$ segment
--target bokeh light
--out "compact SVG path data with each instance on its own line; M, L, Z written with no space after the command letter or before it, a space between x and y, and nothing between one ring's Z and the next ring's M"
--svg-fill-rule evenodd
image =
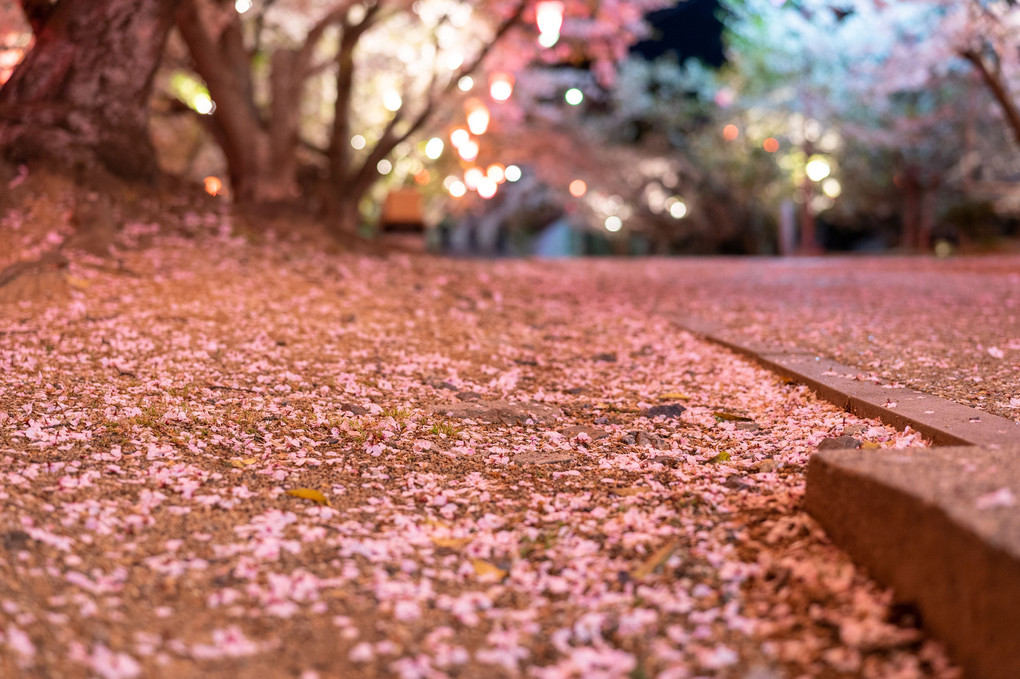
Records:
M485 176L485 175L482 169L478 167L472 167L465 171L464 178L464 182L467 188L472 190L476 190L480 182Z
M831 172L831 167L829 163L825 158L819 157L814 157L807 162L805 169L805 173L811 181L819 182L829 176Z
M774 153L778 151L780 146L778 140L772 137L764 139L762 146L765 151L769 153Z
M821 186L823 193L830 198L835 198L842 194L842 186L838 180L832 177L825 179Z
M461 159L468 162L472 162L477 159L479 152L479 144L473 140L469 140L457 147L458 153Z
M490 199L495 196L498 190L498 184L488 177L484 176L478 181L477 190L479 196L485 199Z
M563 2L558 0L541 0L536 5L536 23L540 33L539 40L540 45L547 48L554 46L558 40L563 21L565 7Z
M722 133L723 137L726 141L732 141L736 140L739 136L740 132L738 127L734 124L728 124L724 126Z
M572 106L576 106L583 102L584 96L582 91L577 88L571 88L566 91L564 97L567 103Z
M211 114L215 109L215 105L209 95L201 91L200 93L196 94L192 102L194 110L200 114L205 115Z
M204 180L204 188L206 192L213 196L220 195L223 189L223 183L217 176L207 176Z
M437 137L433 137L425 144L425 156L431 160L437 160L442 154L445 147L443 140Z
M576 179L571 181L568 188L569 192L573 197L578 198L584 196L587 192L587 186L586 182L580 179Z
M394 90L390 90L385 93L383 97L383 104L386 109L391 112L396 112L402 107L403 103L402 98L399 93Z
M447 191L455 198L460 198L466 195L468 189L464 183L459 180L455 180L447 187Z
M677 197L672 197L665 202L670 216L676 219L682 219L687 215L688 211L686 203L681 199Z
M620 231L622 227L622 220L617 215L612 215L605 218L604 225L607 231L614 232L614 233Z
M506 181L505 169L502 165L497 163L489 166L486 170L486 176L490 179L498 184L500 184Z
M252 0L236 0L235 5L235 9L238 13L243 14L252 9L253 5Z
M510 165L506 167L504 174L507 181L512 182L516 182L520 180L522 176L522 171L518 166L514 165Z
M468 104L467 122L469 131L475 135L480 135L485 133L488 128L490 120L490 115L488 109L480 102L476 100L471 100Z
M367 141L363 135L357 134L352 137L350 142L352 147L356 150L362 150L366 147Z
M470 91L474 86L474 79L470 76L462 76L458 81L458 87L461 91L466 92Z
M377 164L377 171L382 175L387 175L391 173L393 169L392 163L386 159L382 159Z
M514 79L512 74L505 72L495 72L490 77L490 95L493 100L501 102L506 101L512 96L514 83Z
M450 140L452 145L456 148L458 148L470 140L470 134L466 128L460 127L456 127L450 133Z

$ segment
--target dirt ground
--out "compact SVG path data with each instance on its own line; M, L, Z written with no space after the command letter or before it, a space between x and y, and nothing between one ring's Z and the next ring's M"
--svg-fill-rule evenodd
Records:
M178 226L138 220L112 237L112 258L69 250L32 301L7 300L0 314L0 676L51 677L696 677L958 677L939 644L925 637L911 608L900 606L832 547L801 507L806 461L823 440L848 435L866 447L924 446L919 436L853 417L743 360L677 329L676 314L698 312L759 333L784 306L766 288L787 281L776 264L678 260L460 261L417 255L374 256L328 251L321 242L241 229L222 214L183 214ZM776 335L804 344L825 332L816 325L779 324ZM726 268L762 283L739 301ZM891 348L894 336L873 320L871 333ZM994 343L1010 361L1013 350L1001 333Z

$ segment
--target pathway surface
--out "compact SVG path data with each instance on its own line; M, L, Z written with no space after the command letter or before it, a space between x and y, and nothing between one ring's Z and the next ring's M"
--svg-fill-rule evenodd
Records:
M650 276L669 279L674 294L668 305L715 323L754 342L801 347L861 369L867 377L887 383L898 383L1020 422L1020 255L944 259L896 257L831 257L807 259L703 259L666 261L649 267Z
M215 236L185 239L158 235L119 245L129 277L71 261L68 299L0 310L0 676L405 677L956 677L941 647L915 628L916 619L835 550L801 507L806 461L824 440L850 435L870 447L918 447L921 437L853 417L718 347L681 332L671 319L687 309L737 323L782 309L759 288L738 304L723 267L772 280L743 265L681 261L470 262L399 256L384 259L319 253L315 247ZM888 339L883 323L892 316L875 316L870 333ZM1013 352L1000 335L993 346Z

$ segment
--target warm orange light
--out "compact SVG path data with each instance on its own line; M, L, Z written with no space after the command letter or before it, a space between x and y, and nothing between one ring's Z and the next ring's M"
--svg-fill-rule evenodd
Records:
M514 78L512 74L505 72L495 72L490 75L490 95L493 100L501 102L508 100L512 95L514 83Z
M723 129L722 134L725 140L730 141L736 140L739 136L740 132L738 127L734 124L726 124Z
M207 176L204 180L204 187L206 192L213 196L219 195L223 189L222 181L218 177L212 176Z
M485 133L488 127L490 120L490 115L488 110L482 102L476 99L472 99L467 102L466 107L468 128L473 135L480 135Z
M414 175L414 180L417 184L421 185L425 185L429 183L431 179L431 175L428 169L423 169Z
M489 166L486 170L486 176L497 184L501 184L506 181L505 172L505 167L502 165L497 163Z
M470 135L467 129L462 127L456 127L450 133L450 139L451 143L455 148L459 148L463 144L470 140Z
M583 180L575 179L569 185L568 189L570 194L575 198L579 198L585 195L587 191L587 184Z
M769 137L764 140L763 145L764 150L769 153L776 153L779 149L779 142L775 138Z
M465 171L464 178L464 183L468 189L475 190L477 189L480 181L485 178L485 174L481 168L477 167L472 167Z
M468 162L472 162L477 159L479 152L479 145L475 140L470 140L460 145L457 149L459 155L461 159Z

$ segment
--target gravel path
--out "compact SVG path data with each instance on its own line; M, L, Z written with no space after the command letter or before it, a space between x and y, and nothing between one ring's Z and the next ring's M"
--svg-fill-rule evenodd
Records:
M824 439L851 435L868 447L922 446L919 436L855 418L717 347L679 331L669 317L681 308L711 309L683 276L699 276L685 264L666 262L454 262L427 258L326 256L304 246L217 237L188 240L157 236L157 247L121 253L134 279L72 262L70 299L50 306L0 306L0 650L0 676L405 677L957 677L940 645L925 638L912 617L830 545L800 508L806 460Z

